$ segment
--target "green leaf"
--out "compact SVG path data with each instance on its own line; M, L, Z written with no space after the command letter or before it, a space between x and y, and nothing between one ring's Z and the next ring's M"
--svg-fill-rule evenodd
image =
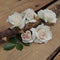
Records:
M16 46L17 50L21 50L20 51L23 49L23 45L21 44L17 44Z
M28 46L30 46L30 43L23 43L23 45Z
M12 43L16 44L18 40L17 38L13 37L12 36L9 40L10 43Z
M8 43L4 46L4 50L10 50L14 48L15 46L16 45L12 43Z

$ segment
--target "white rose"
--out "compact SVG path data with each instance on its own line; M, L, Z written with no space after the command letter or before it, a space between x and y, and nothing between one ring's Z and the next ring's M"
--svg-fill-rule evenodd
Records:
M39 25L36 29L34 28L30 29L35 32L36 38L34 41L36 43L45 43L52 39L52 34L50 30L50 27L46 26L45 27L42 23L42 25Z
M36 22L35 17L37 17L37 15L34 11L33 9L28 9L26 10L21 13L23 17L26 21L26 24L30 22Z
M15 27L19 27L21 29L25 26L25 22L22 18L21 14L20 14L16 12L15 13L10 16L9 16L7 21L13 25Z
M27 30L26 32L21 34L22 40L24 43L32 43L33 42L35 38L34 33L31 34L31 32Z
M41 10L38 12L38 16L46 22L51 23L56 23L57 17L56 19L56 15L52 10L46 9L45 10Z

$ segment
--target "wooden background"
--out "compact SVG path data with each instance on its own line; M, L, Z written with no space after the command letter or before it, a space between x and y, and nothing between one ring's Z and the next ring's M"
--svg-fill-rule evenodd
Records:
M53 59L55 60L59 60L60 58L60 53L58 53L58 55Z
M23 47L25 48L21 51L18 51L15 49L8 51L3 50L2 45L3 47L3 43L1 46L0 44L0 60L45 60L55 51L58 46L60 46L60 16L56 9L56 5L59 5L60 3L60 1L58 0L58 1L48 7L46 8L48 8L56 12L57 12L58 16L56 17L58 18L57 23L53 26L51 26L51 28L53 35L53 39L46 44L38 44L32 43L31 46L27 47ZM20 1L16 0L0 0L0 31L3 31L9 27L10 27L10 24L7 23L6 20L8 16L9 15L16 11L20 12L28 8L33 8L35 11L39 9L52 1L53 0L22 0ZM56 60L56 58L54 59Z

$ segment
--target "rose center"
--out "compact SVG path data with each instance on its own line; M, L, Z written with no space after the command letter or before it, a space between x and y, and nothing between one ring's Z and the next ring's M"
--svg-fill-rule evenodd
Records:
M43 39L44 39L46 34L47 33L43 32L40 34L40 38Z
M25 34L23 35L24 39L30 39L30 36L27 34Z

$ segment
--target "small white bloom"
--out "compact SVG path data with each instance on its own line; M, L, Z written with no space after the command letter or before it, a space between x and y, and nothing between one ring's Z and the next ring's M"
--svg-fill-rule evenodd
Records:
M19 27L21 29L25 26L25 22L22 18L21 14L20 14L16 12L15 13L10 16L9 16L7 21L13 25L15 27Z
M21 13L23 17L26 21L27 23L32 22L36 22L35 17L37 17L37 15L34 11L33 9L29 9L25 10L25 11Z
M32 31L34 31L36 38L34 41L36 43L43 43L44 42L45 43L52 39L52 34L50 30L50 27L46 26L45 27L42 23L42 25L40 25L36 28L33 28Z
M27 30L26 33L21 34L22 40L24 43L32 43L35 38L34 35L34 33L31 34L31 32Z
M45 22L52 23L56 23L57 17L56 19L56 15L52 10L46 9L44 10L40 10L38 13L39 18L43 19Z

